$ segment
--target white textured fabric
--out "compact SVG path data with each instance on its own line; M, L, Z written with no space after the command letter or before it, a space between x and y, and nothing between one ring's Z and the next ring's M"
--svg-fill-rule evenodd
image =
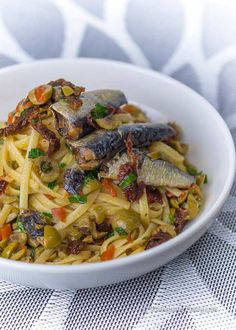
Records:
M84 56L109 58L134 63L141 66L161 71L185 83L203 95L220 111L230 128L236 142L236 1L208 0L39 0L0 0L0 67L20 62L27 62L43 58ZM198 242L182 255L162 268L139 278L104 288L75 291L59 291L31 289L0 281L0 329L51 329L82 329L111 330L122 329L199 330L236 329L236 204L236 183L219 216L208 231Z

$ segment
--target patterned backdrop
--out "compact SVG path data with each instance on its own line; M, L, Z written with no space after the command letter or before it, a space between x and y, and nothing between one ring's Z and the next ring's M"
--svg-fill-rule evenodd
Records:
M236 0L230 0L78 0L0 0L0 67L52 57L97 57L129 62L165 73L188 85L207 98L220 112L229 126L236 142ZM134 280L104 288L70 291L31 289L0 281L0 329L115 329L197 329L236 329L235 313L236 309L236 183L221 213L209 230L199 241L178 258L158 270Z

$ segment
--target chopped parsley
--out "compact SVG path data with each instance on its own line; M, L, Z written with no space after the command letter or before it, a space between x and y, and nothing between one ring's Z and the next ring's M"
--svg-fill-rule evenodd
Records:
M208 182L208 177L209 176L205 175L204 182L204 184L207 184Z
M92 110L91 115L92 119L96 120L97 119L103 118L109 114L109 112L108 108L99 103L98 102L95 106L94 110Z
M20 116L22 116L26 114L31 108L32 107L25 109L20 113Z
M132 172L128 174L119 184L119 186L123 189L127 188L129 186L137 179L137 175L134 173Z
M68 198L71 203L78 203L83 204L87 203L87 196L77 195L73 195Z
M4 139L2 137L0 140L0 145L3 145L4 143Z
M38 148L32 148L29 152L28 158L34 159L42 156L45 156L45 152Z
M186 168L188 173L192 176L197 176L202 174L201 170L199 173L198 171L193 165L189 164L187 164Z
M46 217L51 218L53 217L51 213L47 212L42 212L42 215Z
M120 236L124 236L125 234L125 236L129 234L121 227L116 227L115 230Z
M66 163L62 162L59 164L59 166L62 170L66 165Z
M175 215L170 213L169 216L169 220L171 224L174 224L175 220Z
M87 184L90 180L94 180L98 178L98 174L97 170L94 170L86 172L85 178L84 180L84 184Z
M37 250L33 247L31 250L30 255L31 258L34 258L35 256L35 250Z
M18 216L17 218L17 222L16 220L17 228L18 229L22 232L26 232L23 224L20 220Z
M106 237L109 238L114 236L115 235L114 231L112 231L108 233Z
M53 181L48 183L48 189L49 187L52 191L54 189L56 185L56 181Z

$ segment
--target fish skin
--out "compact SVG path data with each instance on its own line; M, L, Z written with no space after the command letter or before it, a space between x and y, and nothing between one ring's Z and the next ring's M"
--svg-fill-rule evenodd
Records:
M77 158L80 165L84 161L95 160L101 160L110 159L116 154L126 148L126 141L130 136L133 147L141 147L150 145L152 142L160 140L165 140L172 137L176 134L175 130L169 125L149 123L136 123L132 124L122 125L117 129L109 131L107 130L98 130L87 136L77 141L67 141L67 142L74 152L77 153Z
M145 149L142 150L138 149L133 149L133 151L137 157L139 170L138 171L138 178L139 182L143 182L148 186L157 186L155 187L165 186L182 188L186 188L195 182L195 178L184 172L180 170L172 164L166 161L160 159L156 160L153 160L146 156L148 151ZM116 180L118 176L120 167L121 166L130 162L129 156L125 151L121 154L117 154L114 158L107 162L103 164L101 170L100 175L111 179Z
M58 116L62 116L65 121L65 125L68 127L75 127L78 129L78 133L73 139L77 139L93 131L95 128L88 123L87 117L94 108L97 103L99 103L104 106L111 106L118 109L122 105L127 103L126 96L122 92L118 90L113 90L105 89L103 90L97 90L86 92L81 93L79 100L82 101L82 104L78 110L75 110L70 107L68 102L64 98L58 101L51 105L51 108L55 118L59 123ZM58 129L59 133L67 138L71 138L68 134L68 129Z
M186 188L190 186L195 182L195 178L184 172L180 170L175 166L168 162L160 159L156 160L152 160L147 157L145 157L140 170L139 175L139 182L143 182L147 185L156 186L156 187L165 186L181 188Z

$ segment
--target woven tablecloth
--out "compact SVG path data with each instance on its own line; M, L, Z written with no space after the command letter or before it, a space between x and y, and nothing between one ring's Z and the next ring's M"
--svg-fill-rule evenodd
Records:
M236 142L236 1L196 0L70 0L0 0L0 66L52 57L99 57L134 63L138 65L160 71L177 79L190 86L209 100L220 112L226 121ZM235 313L236 309L236 183L231 194L218 217L205 235L182 255L158 270L136 279L108 287L75 291L57 291L26 288L0 281L0 329L154 329L197 329L236 329Z

